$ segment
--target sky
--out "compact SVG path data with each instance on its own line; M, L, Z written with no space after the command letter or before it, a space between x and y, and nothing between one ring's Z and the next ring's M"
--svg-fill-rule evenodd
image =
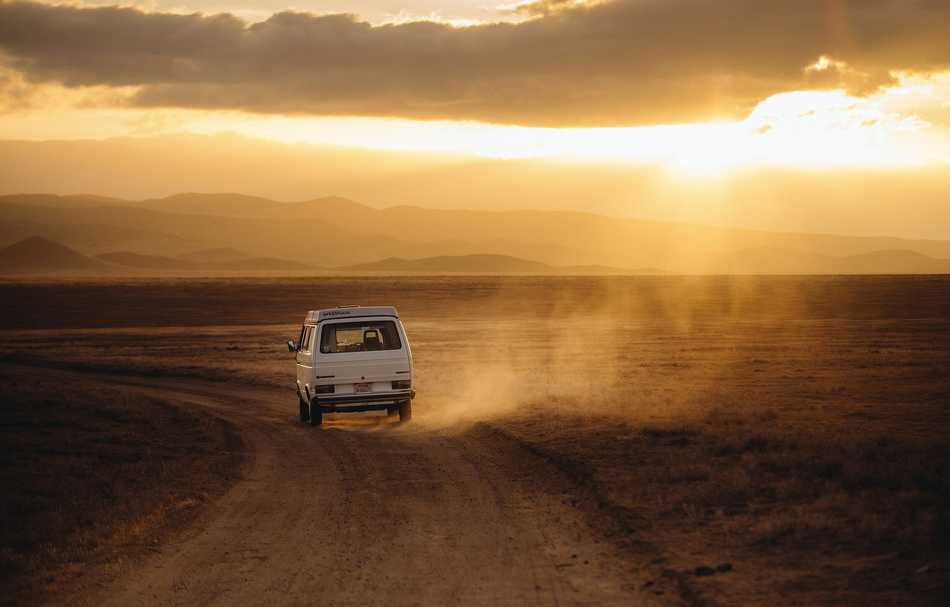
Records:
M0 1L0 140L64 140L230 133L276 142L325 144L397 151L448 152L494 159L549 159L556 162L628 164L632 170L660 166L672 179L714 181L741 171L783 169L801 171L938 171L950 164L950 4L944 0L775 0L531 0L519 2L464 0L304 0L289 4L268 0L138 0L117 6L110 2L41 3Z

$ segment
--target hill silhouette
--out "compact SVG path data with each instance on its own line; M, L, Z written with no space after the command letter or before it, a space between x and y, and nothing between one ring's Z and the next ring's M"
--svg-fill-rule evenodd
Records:
M158 211L192 214L236 216L258 216L268 209L285 206L284 204L264 198L234 193L212 193L208 194L192 193L182 193L163 198L144 200L135 205Z
M887 274L924 273L945 274L950 273L950 259L935 259L913 251L905 250L882 250L844 258L838 268L843 273L883 273Z
M793 274L943 274L950 273L950 260L933 258L913 251L903 250L883 250L847 256L831 256L786 249L766 248L741 250L724 261L723 268L724 272L738 274L768 274L772 273Z
M7 273L38 273L88 271L100 271L106 268L103 264L61 244L39 236L32 236L8 246L0 249L0 272Z
M336 194L377 207L408 203L430 208L503 210L524 209L578 209L602 214L635 215L657 219L755 227L762 230L859 234L899 234L922 238L946 238L950 217L950 185L944 165L898 169L838 169L834 171L763 167L724 174L709 182L651 166L622 163L559 162L526 158L495 159L463 154L373 150L326 145L288 144L231 134L181 135L66 141L0 141L0 192L97 193L129 200L157 199L178 192L240 192L280 200L309 200L319 193ZM894 245L875 247L879 250L909 248ZM152 209L178 212L186 210L157 206ZM528 259L542 259L535 254L516 253ZM123 246L97 252L135 249ZM950 255L919 251L936 258ZM604 261L608 265L639 265ZM727 193L719 204L711 201Z
M694 273L946 273L950 241L777 232L618 218L572 211L488 211L435 209L406 206L375 208L338 196L285 203L252 196L225 194L183 194L161 199L125 201L84 196L15 195L0 197L0 244L39 234L90 255L119 252L167 257L207 267L249 259L281 259L287 262L255 262L255 266L276 268L353 267L397 258L403 260L473 256L507 256L582 273L612 273L597 268L652 268L651 272ZM479 272L494 271L486 257ZM532 273L541 269L499 270Z

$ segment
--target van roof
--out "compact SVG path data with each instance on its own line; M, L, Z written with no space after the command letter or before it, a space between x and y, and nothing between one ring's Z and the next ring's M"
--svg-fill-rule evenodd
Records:
M326 320L340 318L352 318L382 316L388 316L398 318L398 312L394 306L339 306L339 307L317 310L312 310L308 312L305 322L310 323L317 323Z

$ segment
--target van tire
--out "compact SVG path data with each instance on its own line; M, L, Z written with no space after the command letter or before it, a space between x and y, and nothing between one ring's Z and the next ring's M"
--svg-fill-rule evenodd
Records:
M313 426L318 426L322 425L322 420L323 416L321 408L316 403L310 405L309 417L310 425Z
M299 404L299 419L302 424L308 421L310 416L308 404L307 406L306 402L302 398L298 398Z
M401 422L407 422L411 419L412 415L412 410L411 401L406 401L400 405L398 410L399 416Z

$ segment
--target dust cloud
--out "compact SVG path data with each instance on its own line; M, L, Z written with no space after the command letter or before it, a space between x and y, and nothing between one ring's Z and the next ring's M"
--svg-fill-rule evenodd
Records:
M294 414L293 363L283 343L295 335L304 311L348 302L397 306L413 346L416 392L414 423L448 425L533 413L623 417L629 420L706 420L710 416L777 415L776 426L787 427L795 419L814 425L815 416L888 415L896 403L939 402L930 387L944 368L941 340L937 319L947 316L947 285L938 277L667 276L635 277L420 277L150 281L135 284L90 282L56 286L60 296L48 297L50 286L37 283L3 287L0 303L9 313L0 316L6 332L0 355L78 368L190 377L286 388L289 415ZM102 315L103 302L123 301Z
M541 291L526 288L525 281L508 283L482 303L479 318L457 317L436 321L405 321L414 341L420 422L442 426L472 422L529 412L667 420L704 416L712 410L711 395L723 384L735 385L746 363L757 360L757 351L805 310L805 302L787 287L776 293L750 278L659 278L655 279L556 282Z

